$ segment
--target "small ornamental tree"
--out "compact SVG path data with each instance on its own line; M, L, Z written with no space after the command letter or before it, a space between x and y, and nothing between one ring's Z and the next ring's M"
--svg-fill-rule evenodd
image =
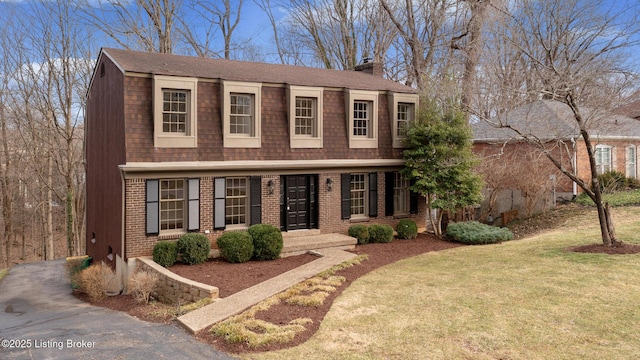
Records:
M406 162L402 174L413 182L411 189L426 197L428 207L436 216L430 218L436 236L442 237L442 221L444 212L449 211L454 212L467 206L481 203L482 179L476 174L472 170L476 160L471 151L472 137L471 131L462 112L450 110L443 111L433 103L419 113L416 120L407 131L406 149L403 154Z

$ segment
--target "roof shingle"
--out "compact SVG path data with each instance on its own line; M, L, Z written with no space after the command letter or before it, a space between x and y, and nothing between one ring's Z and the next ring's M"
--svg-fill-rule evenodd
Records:
M366 90L378 90L405 93L417 93L416 89L401 84L381 77L361 72L324 69L298 66L203 58L166 54L142 52L108 48L103 48L102 51L126 72L203 78L208 79L219 79L232 81L255 82L309 86L343 88Z

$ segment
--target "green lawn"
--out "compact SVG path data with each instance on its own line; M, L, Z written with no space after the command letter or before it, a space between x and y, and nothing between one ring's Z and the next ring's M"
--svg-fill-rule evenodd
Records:
M567 221L562 228L532 238L495 245L472 246L431 253L404 260L379 269L355 281L334 303L318 331L309 341L295 348L260 354L247 354L246 358L259 359L562 359L637 359L640 355L640 255L619 255L581 254L565 251L566 247L599 242L597 217L593 212ZM627 242L640 243L640 207L612 209L618 237Z

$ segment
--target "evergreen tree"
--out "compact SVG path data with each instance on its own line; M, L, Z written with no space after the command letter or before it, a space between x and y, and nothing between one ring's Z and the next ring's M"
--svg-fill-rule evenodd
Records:
M481 190L483 185L481 178L471 170L477 161L471 151L472 135L463 112L451 110L444 111L432 103L419 113L416 120L407 131L406 148L403 154L406 164L401 174L412 181L411 190L416 191L426 197L428 207L435 216L430 216L432 226L437 237L442 237L441 224L445 211L454 212L467 206L477 204L482 200Z

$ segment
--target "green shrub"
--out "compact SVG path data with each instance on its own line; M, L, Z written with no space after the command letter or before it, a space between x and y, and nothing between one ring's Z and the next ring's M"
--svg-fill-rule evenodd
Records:
M480 223L476 221L472 221L466 222L449 223L445 234L456 242L471 245L496 243L513 239L513 234L509 229L496 227Z
M598 175L598 181L600 188L603 193L611 193L627 189L629 186L629 181L623 173L613 170Z
M283 247L283 238L280 230L272 225L264 224L257 224L251 226L248 231L252 238L254 247L253 258L257 260L273 260L279 258Z
M220 251L221 257L232 263L243 263L249 261L253 255L254 247L252 238L248 231L233 231L225 233L217 239L217 245Z
M414 220L410 219L402 219L398 224L396 229L399 238L404 239L412 239L416 238L418 233L417 226Z
M205 235L198 233L189 233L181 236L177 243L177 250L181 257L182 262L189 265L200 264L204 262L208 259L210 250L210 241Z
M369 227L369 233L370 239L369 237L370 242L375 243L387 243L393 241L393 231L394 231L392 227L388 225L374 224Z
M370 235L369 234L369 229L364 225L352 225L348 230L348 235L357 239L357 243L360 244L365 244L369 242Z
M164 267L170 267L176 262L177 258L177 243L173 241L160 241L156 243L153 249L153 260L158 264Z

